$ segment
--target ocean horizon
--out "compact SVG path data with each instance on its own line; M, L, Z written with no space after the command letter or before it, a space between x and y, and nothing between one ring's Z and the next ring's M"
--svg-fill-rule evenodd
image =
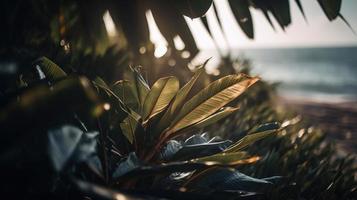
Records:
M260 76L265 80L271 83L278 83L278 94L286 98L292 98L300 100L305 100L332 103L337 103L357 101L357 46L352 46L348 47L297 47L293 48L289 47L259 48L246 48L231 50L231 58L241 58L250 59L252 74ZM205 59L212 57L210 64L207 68L207 71L213 71L219 60L219 55L217 51L213 50L203 50L195 59L196 62L200 62Z

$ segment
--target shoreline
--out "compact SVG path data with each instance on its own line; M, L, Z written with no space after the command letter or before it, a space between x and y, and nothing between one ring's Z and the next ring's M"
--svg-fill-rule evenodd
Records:
M288 107L297 113L302 115L306 119L313 125L321 129L327 135L327 139L336 143L338 150L341 150L345 154L353 154L355 157L357 154L357 101L350 101L335 103L330 103L315 101L314 100L300 99L298 100L283 96L278 96L278 105L284 107Z

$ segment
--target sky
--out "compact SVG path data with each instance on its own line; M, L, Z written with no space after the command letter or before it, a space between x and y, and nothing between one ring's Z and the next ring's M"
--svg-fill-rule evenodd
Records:
M221 32L218 27L218 23L214 17L214 12L211 8L206 14L210 26L213 30L213 34L216 41L220 48L227 49L228 45L232 48L279 47L295 47L318 46L357 46L357 35L339 18L331 22L326 17L316 0L301 0L308 22L306 23L297 6L294 0L290 0L290 6L292 18L292 23L285 31L281 30L277 22L273 20L276 30L274 31L261 12L261 11L251 8L255 33L255 39L251 40L246 37L237 24L226 0L215 0L221 20L223 24L223 30L227 37L228 42L225 42ZM199 20L186 18L190 28L200 49L210 49L215 47L213 42ZM342 3L341 13L351 25L357 32L357 0L343 0Z

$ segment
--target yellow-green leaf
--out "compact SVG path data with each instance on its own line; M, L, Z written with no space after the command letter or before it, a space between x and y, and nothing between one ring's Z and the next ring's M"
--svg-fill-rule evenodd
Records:
M203 120L183 129L182 129L175 133L175 134L179 135L182 134L191 133L197 131L217 122L222 119L228 116L240 108L226 107L224 108L223 108L219 111Z
M240 151L242 149L253 143L262 139L270 135L271 135L277 131L278 130L266 130L268 131L258 132L260 133L255 133L247 135L231 146L224 151L224 152L228 153Z
M199 158L191 160L191 162L202 163L209 163L217 165L225 165L225 166L229 165L231 166L243 164L248 164L253 163L259 160L261 158L257 156L249 157L248 158L248 154L246 152L240 151L241 152L224 153L220 153L209 156Z
M239 108L228 107L224 107L219 111L203 120L193 125L196 128L201 129L205 127L215 123L220 120L228 116L238 110Z
M94 82L98 85L107 89L109 89L109 87L105 81L101 78L98 76L94 79Z
M172 106L170 110L171 113L174 113L179 106L181 106L191 90L194 84L200 76L205 70L204 67L206 64L206 62L203 66L198 69L197 70L194 75L190 80L190 81L185 84L178 92L173 102Z
M34 63L39 66L41 70L44 74L47 79L53 81L67 76L67 74L56 64L50 60L46 57L41 57Z
M173 77L164 77L166 78L162 78L155 82L150 91L147 95L144 103L143 108L142 116L144 120L145 121L151 118L164 110L169 104L176 94L179 88L179 82L177 78Z
M184 105L171 125L169 134L172 133L196 123L208 117L216 112L220 109L225 105L233 100L243 93L244 91L259 79L255 77L250 77L246 75L240 74L238 75L230 75L222 78L212 83L192 98L186 103Z
M198 68L194 75L190 80L190 81L185 84L177 93L177 94L174 99L173 102L167 110L164 115L160 120L156 129L160 132L169 126L171 122L171 120L175 113L177 113L177 108L179 108L187 97L194 84L202 73L205 71L204 67L208 61L208 60L199 68Z
M148 93L150 89L145 80L138 71L137 69L130 67L129 66L129 70L127 70L124 74L124 79L129 81L129 85L135 98L140 106L142 106Z
M132 115L128 115L120 124L120 127L124 135L128 140L131 144L133 143L135 135L135 131L138 124L137 120Z
M127 106L136 112L139 112L139 103L134 95L132 90L131 90L129 81L125 80L121 80L114 83L114 84L111 88L114 94L120 98Z

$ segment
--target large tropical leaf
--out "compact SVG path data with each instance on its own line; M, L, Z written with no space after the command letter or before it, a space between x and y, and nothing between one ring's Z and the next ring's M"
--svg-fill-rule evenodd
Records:
M224 77L212 83L192 98L186 103L184 105L178 115L174 120L170 127L168 134L170 134L196 123L204 119L213 114L220 109L225 105L235 99L249 87L259 79L255 77L251 77L241 74L237 75L232 75Z
M340 14L341 4L342 1L340 0L318 0L318 1L324 12L330 21L336 19L339 14Z
M222 119L223 119L230 115L239 109L240 108L227 107L225 107L223 108L217 112L203 120L189 127L190 129L191 127L194 129L201 129L205 128L205 127L215 123Z
M160 120L157 126L157 132L159 133L170 125L171 121L173 117L177 112L179 107L182 106L193 86L197 80L204 71L204 67L208 61L208 59L201 67L197 69L194 75L190 80L190 81L185 84L177 93L172 103L165 113L163 117Z
M162 78L155 82L150 91L147 95L145 100L144 102L142 116L144 120L144 122L149 119L161 112L167 107L176 94L179 89L179 82L177 78L173 77L164 77L166 78Z
M291 21L290 5L289 1L283 0L277 0L276 2L272 3L271 4L271 11L273 15L283 30L289 25L290 25Z

